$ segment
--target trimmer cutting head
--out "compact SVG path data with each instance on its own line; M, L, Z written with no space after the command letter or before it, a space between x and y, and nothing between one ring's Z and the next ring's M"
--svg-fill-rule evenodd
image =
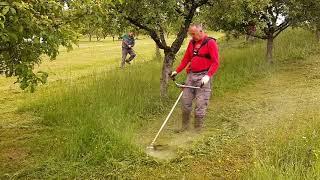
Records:
M151 150L153 152L158 151L162 151L167 149L168 147L167 143L166 145L161 145L157 144L159 145L149 144L151 145L147 146L146 150L150 152Z
M154 145L149 145L148 147L147 145L147 150L155 150L155 149Z

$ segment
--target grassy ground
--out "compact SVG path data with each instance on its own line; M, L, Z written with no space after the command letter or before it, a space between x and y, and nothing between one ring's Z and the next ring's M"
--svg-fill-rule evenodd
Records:
M215 80L215 95L212 100L206 125L206 131L199 135L191 133L176 135L172 131L180 120L178 110L158 142L162 144L168 144L159 156L168 160L159 160L145 155L144 148L155 133L178 91L172 87L170 88L171 100L161 101L158 96L160 63L153 61L146 62L127 68L125 72L117 70L107 71L108 68L101 68L105 61L109 61L109 57L104 60L98 57L104 49L99 43L89 43L100 51L91 55L98 56L89 64L85 59L92 59L87 57L86 46L73 54L62 53L61 58L66 59L72 55L74 60L78 58L81 65L75 66L71 60L54 66L49 63L43 67L58 73L53 76L49 85L43 87L35 94L20 93L11 86L2 89L1 103L5 105L1 107L0 142L0 177L27 178L68 178L79 177L86 178L117 177L147 179L153 178L174 179L224 178L233 179L238 178L267 179L271 177L286 178L311 178L319 176L318 167L319 144L317 140L319 123L318 103L319 95L319 59L317 55L312 55L316 45L312 39L313 35L301 30L295 30L282 35L275 46L279 48L276 52L277 63L271 66L264 63L264 44L258 43L246 45L237 41L221 44L222 56L222 66ZM144 39L145 45L137 50L142 51L153 43ZM145 53L147 58L151 60L152 54ZM2 80L2 84L8 85L8 80ZM62 68L69 66L69 71Z
M318 140L319 134L319 93L320 87L319 70L320 66L319 56L314 56L305 61L296 62L292 64L282 64L278 71L267 77L257 81L236 92L227 93L222 97L216 97L210 108L207 120L207 130L196 138L190 137L190 133L172 136L171 128L165 133L171 134L160 142L177 146L179 151L176 157L166 162L161 161L134 169L135 176L144 179L156 174L165 179L279 179L319 179L319 161L318 156L320 145ZM183 141L189 145L187 146L174 142L179 139ZM298 66L303 68L295 68Z

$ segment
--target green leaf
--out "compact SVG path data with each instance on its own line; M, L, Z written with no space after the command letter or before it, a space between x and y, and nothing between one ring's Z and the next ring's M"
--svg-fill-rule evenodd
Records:
M21 33L22 33L24 29L22 25L21 24L18 28L18 32Z
M41 63L41 55L46 54L51 57L55 57L58 53L59 45L70 45L76 37L71 28L60 25L64 23L64 19L68 18L63 15L68 13L63 11L60 4L53 0L45 1L22 1L18 0L14 1L8 0L0 0L0 36L1 42L8 43L11 45L9 54L0 52L0 58L5 59L2 66L11 68L4 73L8 76L18 76L17 83L20 83L21 89L25 89L30 88L30 91L34 91L36 87L39 83L46 83L48 74L44 72L40 72L36 74L33 73L34 65ZM45 42L40 42L40 38L47 38ZM5 22L10 20L9 25ZM54 21L59 20L59 23ZM8 1L9 3L1 1Z
M17 34L10 32L8 32L8 35L12 41L17 42L18 41L18 37Z
M10 8L11 13L14 15L16 14L16 10L14 8Z
M30 92L33 93L35 92L35 88L36 84L32 83L30 86Z
M41 76L38 77L38 81L39 81L43 84L45 84L47 82L48 74L47 72L41 71L36 72Z
M0 6L9 6L9 3L7 2L0 2Z
M0 22L3 26L4 28L4 22L6 21L6 17L4 15L0 14Z
M7 14L10 8L9 6L5 6L2 10L2 14L5 15Z

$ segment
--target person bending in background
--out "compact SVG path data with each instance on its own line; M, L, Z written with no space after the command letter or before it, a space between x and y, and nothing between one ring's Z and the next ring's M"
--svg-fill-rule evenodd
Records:
M189 129L190 120L190 116L192 109L192 105L194 98L196 102L195 113L195 119L194 126L196 131L200 131L203 127L204 122L204 118L206 114L207 108L211 94L211 78L217 71L219 67L219 59L218 46L214 38L211 38L206 35L201 24L194 24L189 27L188 32L192 39L189 43L188 47L182 60L180 64L176 69L176 71L172 72L170 76L173 78L184 69L186 68L187 72L187 79L185 84L191 86L197 86L202 88L197 89L183 88L182 105L182 128L177 131L182 132Z
M133 48L135 44L134 34L133 32L129 32L129 33L123 36L122 41L122 55L121 68L124 68L125 64L126 63L130 64L132 60L136 57L136 55L133 49ZM127 56L129 54L130 56L127 60Z

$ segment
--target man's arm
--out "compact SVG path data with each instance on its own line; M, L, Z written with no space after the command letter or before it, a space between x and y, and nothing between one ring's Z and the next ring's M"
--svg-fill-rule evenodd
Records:
M210 67L207 75L210 77L211 77L216 73L218 69L220 64L219 59L219 51L218 46L216 42L217 41L211 40L208 43L209 52L211 59L209 60L213 61L213 63Z
M123 43L127 46L129 46L128 42L123 39Z
M177 67L176 72L179 73L186 67L191 60L192 58L192 54L190 53L192 48L192 44L190 41L184 56L179 66Z

